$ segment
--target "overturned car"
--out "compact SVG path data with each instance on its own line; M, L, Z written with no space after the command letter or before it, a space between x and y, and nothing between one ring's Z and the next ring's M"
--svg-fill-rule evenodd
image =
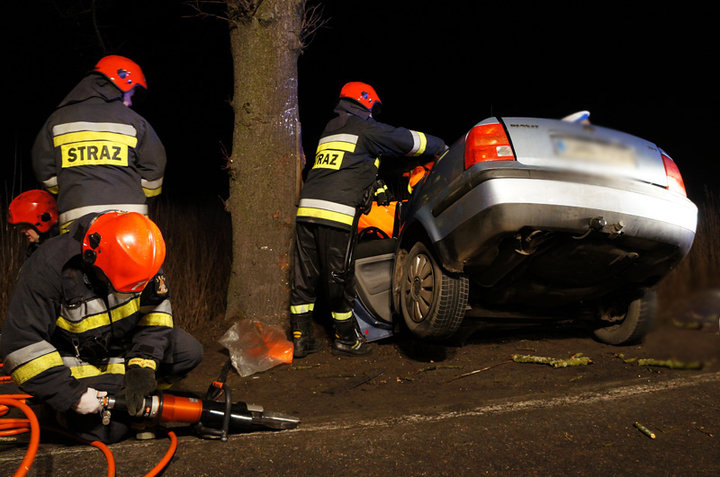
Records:
M392 215L391 226L376 226L367 217L360 227L359 239L355 249L356 298L355 313L368 340L389 336L401 321L418 338L445 338L454 334L466 318L510 320L586 320L600 341L618 345L639 341L650 328L656 315L657 299L654 287L689 253L697 226L697 208L687 197L681 174L673 160L657 145L629 134L590 124L585 112L561 120L519 117L491 117L480 122L428 168L408 199L396 202L391 209L374 205L373 210L381 216Z

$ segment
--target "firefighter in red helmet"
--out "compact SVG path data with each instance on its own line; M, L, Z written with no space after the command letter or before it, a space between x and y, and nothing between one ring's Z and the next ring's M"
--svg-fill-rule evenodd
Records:
M86 214L110 210L122 210L148 214L147 200L161 193L166 160L165 149L153 128L144 118L131 109L134 94L139 90L146 90L148 86L144 74L137 63L123 56L111 55L99 60L92 71L87 74L60 103L38 133L32 148L32 162L35 176L45 189L57 196L60 231L65 233L69 223Z
M144 215L134 212L111 211L98 214L88 214L72 222L68 233L51 238L26 261L20 272L3 325L0 346L5 369L20 388L57 412L59 423L84 439L117 442L132 432L132 419L115 416L110 425L103 425L98 398L107 393L124 396L131 416L141 413L143 398L160 386L172 384L190 372L202 360L202 346L195 338L174 326L168 285L161 268L165 257L165 243L159 228Z
M312 333L313 313L321 279L326 283L326 290L335 334L332 347L333 352L352 356L368 354L368 345L359 333L353 312L354 294L354 281L352 251L359 216L368 200L376 193L377 175L380 157L419 156L437 157L448 148L440 138L401 127L394 127L375 120L382 102L373 87L363 82L349 82L342 87L333 117L322 132L312 168L308 172L301 194L296 217L294 273L290 302L291 322L295 357L300 358L319 349Z
M33 189L20 194L11 202L8 208L8 223L15 226L29 241L28 255L34 251L39 245L51 236L56 235L58 217L56 201L52 195L43 190Z

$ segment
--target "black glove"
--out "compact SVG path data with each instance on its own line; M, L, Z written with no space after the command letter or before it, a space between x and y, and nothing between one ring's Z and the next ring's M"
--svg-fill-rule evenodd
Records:
M122 392L124 394L127 407L127 411L130 416L137 416L142 414L144 398L154 392L157 386L154 369L147 367L143 367L136 365L131 365L126 367L124 382L124 388Z
M374 187L374 198L378 205L385 206L389 205L390 199L390 195L387 187L383 180L376 180Z

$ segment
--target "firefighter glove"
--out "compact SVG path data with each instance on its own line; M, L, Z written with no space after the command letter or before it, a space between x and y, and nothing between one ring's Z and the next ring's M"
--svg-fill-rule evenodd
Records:
M99 413L102 408L99 398L106 396L107 392L103 391L99 391L89 387L81 396L76 403L73 404L72 408L76 413L85 415L86 414L92 414Z
M144 398L154 392L157 385L154 367L131 364L126 367L123 391L127 407L127 411L130 416L137 416L142 414L143 408Z
M387 185L381 180L376 180L374 187L374 198L378 205L383 206L389 205L390 199L390 194L388 190Z

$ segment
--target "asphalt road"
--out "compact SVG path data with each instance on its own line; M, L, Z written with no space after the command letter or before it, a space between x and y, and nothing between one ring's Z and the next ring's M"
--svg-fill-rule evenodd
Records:
M720 337L715 326L702 329L679 329L667 326L655 331L641 347L617 348L598 343L577 330L487 332L458 346L423 349L403 341L377 344L371 357L359 359L335 358L327 350L297 362L244 378L234 374L229 381L241 399L262 403L268 409L301 417L297 430L235 434L226 442L203 439L176 429L180 436L177 450L164 476L269 475L366 475L370 476L517 475L527 476L570 475L671 475L720 476ZM106 460L97 449L81 445L42 444L30 475L105 475ZM144 475L159 461L169 444L168 438L151 441L130 440L111 446L119 476ZM515 363L506 358L515 353L561 357L580 352L593 358L588 366L557 368L545 365ZM208 342L206 361L186 386L200 390L207 388L207 377L215 375L226 355ZM620 358L638 356L701 362L703 369L683 370L638 365ZM0 450L0 475L11 475L23 457L24 446L16 444ZM633 425L638 421L656 434L652 439Z

